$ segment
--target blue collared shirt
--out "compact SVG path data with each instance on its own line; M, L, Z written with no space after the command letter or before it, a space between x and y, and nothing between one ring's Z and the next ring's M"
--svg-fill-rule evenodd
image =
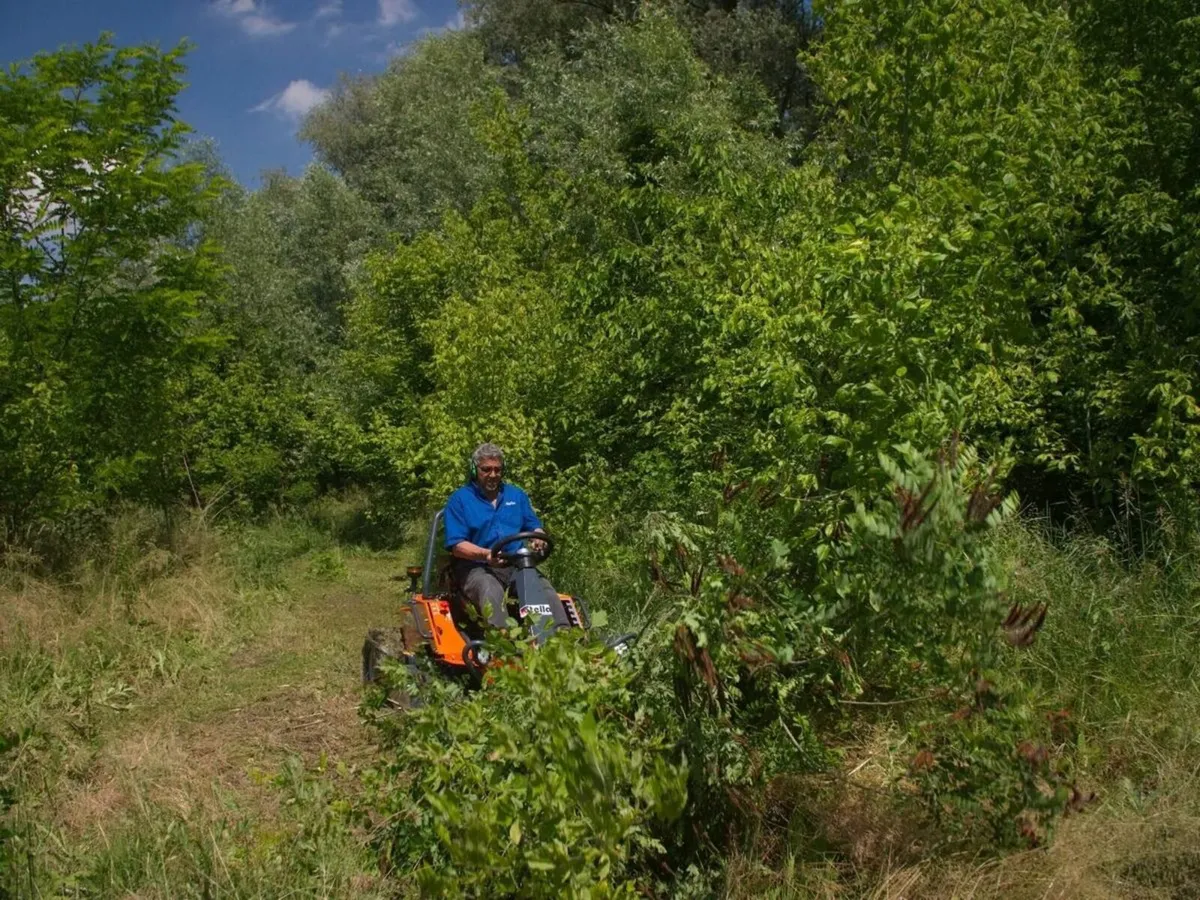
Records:
M527 495L520 487L502 481L495 507L485 496L474 480L454 492L447 501L444 512L445 546L448 549L465 540L481 547L489 547L502 537L522 531L531 531L542 528L542 523L534 511ZM516 549L515 545L503 549Z

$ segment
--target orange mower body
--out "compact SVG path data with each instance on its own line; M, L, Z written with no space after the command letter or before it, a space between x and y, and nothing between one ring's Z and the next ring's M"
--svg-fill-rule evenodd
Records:
M439 565L439 532L443 513L439 511L433 519L425 552L424 565L409 566L406 570L408 584L399 627L370 630L363 647L363 678L366 683L376 681L381 661L388 659L411 665L425 659L447 674L467 674L478 679L488 666L498 664L484 649L484 624L455 581L453 559L447 558ZM552 632L545 627L555 598L562 608L557 627L589 629L590 623L585 606L579 598L557 592L552 596L544 593L539 601L523 603L515 596L509 596L509 614L520 624L530 630L534 642L538 643ZM624 644L614 646L623 653Z

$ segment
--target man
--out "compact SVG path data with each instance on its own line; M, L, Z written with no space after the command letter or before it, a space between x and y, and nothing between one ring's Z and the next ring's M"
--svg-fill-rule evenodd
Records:
M507 620L505 593L513 579L514 570L501 566L489 549L500 538L523 531L543 532L543 527L524 491L504 481L504 455L499 446L484 442L472 453L469 482L449 496L444 513L445 545L455 558L457 579L467 597L491 625L504 628ZM521 604L543 611L548 607L556 625L567 623L565 611L548 581L534 571L525 591L539 596L521 596ZM530 540L531 549L540 551L544 546L542 541ZM518 548L515 544L502 549L510 551Z

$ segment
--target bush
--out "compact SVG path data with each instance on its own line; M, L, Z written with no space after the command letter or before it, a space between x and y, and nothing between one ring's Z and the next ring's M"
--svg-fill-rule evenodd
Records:
M633 896L650 863L664 854L660 827L680 817L686 800L686 766L657 723L645 718L634 688L635 671L602 646L562 634L534 652L510 643L504 663L490 670L483 689L464 696L456 685L434 681L417 690L425 705L397 719L377 709L369 715L383 735L385 763L369 775L365 809L379 825L375 837L390 868L400 872L414 871L423 890L433 896ZM402 681L409 677L402 669L391 674Z

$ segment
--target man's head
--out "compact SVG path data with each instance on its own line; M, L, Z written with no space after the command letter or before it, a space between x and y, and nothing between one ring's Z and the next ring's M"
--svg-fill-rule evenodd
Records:
M483 443L474 450L471 457L473 474L482 489L489 494L498 490L504 472L504 455L502 450L493 443Z

